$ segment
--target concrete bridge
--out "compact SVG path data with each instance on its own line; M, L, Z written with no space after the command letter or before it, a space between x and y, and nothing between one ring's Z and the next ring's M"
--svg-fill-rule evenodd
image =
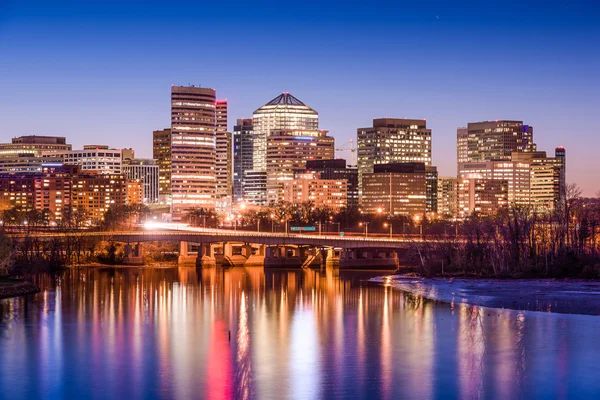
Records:
M18 240L33 236L39 239L46 239L72 236L97 238L101 240L110 240L125 243L125 262L130 264L143 263L142 243L167 241L180 243L179 261L182 265L194 265L200 267L259 265L267 267L322 267L328 265L342 268L395 269L399 268L398 251L409 249L419 243L420 239L347 236L273 233L194 228L173 229L102 232L82 232L64 233L46 232L30 234L9 234L12 238Z

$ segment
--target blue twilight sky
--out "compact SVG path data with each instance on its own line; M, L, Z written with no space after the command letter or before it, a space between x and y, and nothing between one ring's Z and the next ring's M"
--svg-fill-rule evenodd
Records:
M151 156L151 131L170 126L170 84L193 84L216 88L219 97L229 99L229 126L280 93L286 90L320 112L320 128L329 130L340 147L347 147L359 127L369 126L374 116L425 118L433 133L433 158L442 175L456 174L456 128L474 120L519 119L533 126L538 148L550 152L560 144L567 148L569 182L578 182L589 196L600 190L599 174L600 48L600 1L450 1L264 1L240 2L228 1L34 1L0 0L0 141L27 134L65 135L76 148L92 143L135 148L137 156Z

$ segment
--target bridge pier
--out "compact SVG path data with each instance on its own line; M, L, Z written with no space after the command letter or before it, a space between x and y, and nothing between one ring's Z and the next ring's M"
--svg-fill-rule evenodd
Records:
M384 249L375 249L371 248L367 249L355 248L350 249L344 249L341 254L339 260L339 269L364 269L387 270L397 270L399 266L398 257L395 251Z
M124 255L123 264L128 265L143 265L144 263L142 244L138 243L133 246L129 243L127 243L124 248Z
M189 252L190 243L186 241L180 241L180 249L178 261L179 265L184 266L190 266L206 268L216 267L216 260L213 247L210 243L200 243L198 246L197 252Z

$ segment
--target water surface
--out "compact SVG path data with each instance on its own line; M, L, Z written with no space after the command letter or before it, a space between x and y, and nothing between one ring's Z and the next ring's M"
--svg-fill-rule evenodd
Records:
M309 399L316 398L501 398L598 398L600 394L600 318L592 316L520 312L438 302L367 281L376 274L342 273L335 271L265 271L261 268L210 269L198 270L194 268L142 269L94 269L68 271L57 277L37 276L42 292L37 295L0 301L0 397L8 399L35 398L162 398L166 399L211 398Z

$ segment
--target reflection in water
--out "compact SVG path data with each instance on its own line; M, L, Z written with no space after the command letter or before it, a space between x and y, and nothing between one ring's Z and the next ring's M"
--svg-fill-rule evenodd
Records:
M44 291L32 297L0 300L0 392L2 398L223 398L371 398L590 397L600 395L597 338L600 322L597 317L554 314L527 313L434 302L362 280L374 275L332 271L265 271L261 268L207 269L175 268L171 269L91 269L65 272L61 277L37 276L37 283Z

